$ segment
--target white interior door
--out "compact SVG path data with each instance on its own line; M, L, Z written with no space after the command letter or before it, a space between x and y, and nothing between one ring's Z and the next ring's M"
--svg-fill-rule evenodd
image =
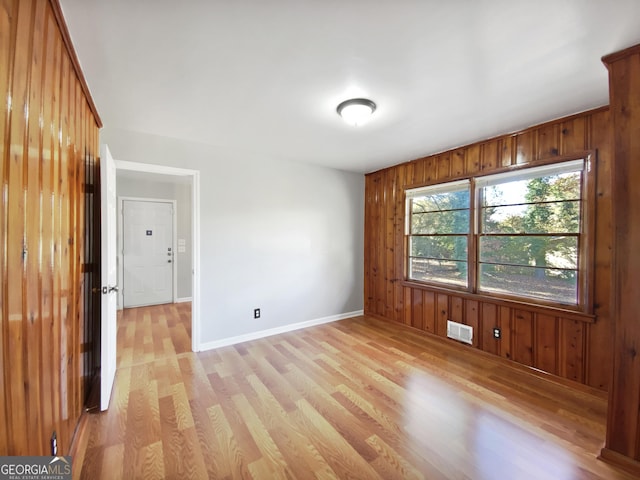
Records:
M173 302L174 253L173 248L173 203L169 202L128 200L123 200L123 270L124 274L123 297L123 304L125 308L148 305L155 305Z
M116 371L117 305L117 253L116 242L117 237L116 214L117 210L116 201L116 168L107 145L101 145L100 156L101 221L101 352L100 409L105 411L108 407Z

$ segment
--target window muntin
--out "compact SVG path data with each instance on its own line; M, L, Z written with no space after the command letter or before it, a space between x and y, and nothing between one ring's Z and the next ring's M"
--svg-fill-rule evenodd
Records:
M460 287L475 292L530 299L547 303L575 306L580 304L579 284L584 286L583 274L586 263L580 259L587 253L582 236L584 232L584 193L585 159L523 169L457 182L407 190L408 279Z
M470 192L469 181L462 181L411 190L407 192L407 233L409 238L408 251L408 277L413 280L441 283L465 287L468 287L468 244L470 228Z

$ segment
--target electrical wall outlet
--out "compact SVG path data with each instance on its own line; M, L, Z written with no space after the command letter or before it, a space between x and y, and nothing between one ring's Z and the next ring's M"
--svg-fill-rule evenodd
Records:
M260 308L255 308L254 311L254 319L259 319L261 317L261 313Z
M57 435L55 431L53 431L50 441L51 449L51 456L57 456Z
M500 339L501 337L501 329L498 327L494 327L493 330L493 337L496 339Z

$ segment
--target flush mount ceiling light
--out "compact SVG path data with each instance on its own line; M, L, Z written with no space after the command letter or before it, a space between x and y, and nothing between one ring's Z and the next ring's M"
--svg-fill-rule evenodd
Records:
M362 98L355 98L344 101L337 106L337 113L342 117L344 121L351 125L356 126L364 124L376 110L376 104L370 100Z

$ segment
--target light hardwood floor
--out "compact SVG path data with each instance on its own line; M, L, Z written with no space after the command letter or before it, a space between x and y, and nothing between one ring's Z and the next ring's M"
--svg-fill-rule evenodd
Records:
M126 310L119 320L118 369L111 405L106 413L84 415L79 432L73 466L75 478L100 479L135 478L294 479L329 478L446 479L633 479L597 459L605 434L606 395L590 388L558 381L457 344L369 317L360 317L196 354L189 352L190 305L182 304Z

